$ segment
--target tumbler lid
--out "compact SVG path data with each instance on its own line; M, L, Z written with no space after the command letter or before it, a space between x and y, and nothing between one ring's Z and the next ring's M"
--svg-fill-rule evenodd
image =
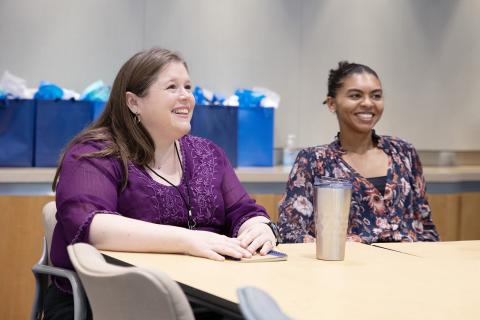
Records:
M351 189L352 187L352 182L349 180L345 178L323 177L319 178L315 178L314 186L318 188L327 188L346 189Z

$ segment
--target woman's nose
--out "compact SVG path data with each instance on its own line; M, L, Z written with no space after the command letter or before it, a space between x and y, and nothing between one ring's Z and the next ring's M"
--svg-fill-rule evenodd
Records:
M371 98L367 96L367 97L364 98L362 102L362 105L369 106L373 106L374 104L373 100Z
M187 89L182 87L182 88L179 89L179 97L182 99L187 99L193 94Z

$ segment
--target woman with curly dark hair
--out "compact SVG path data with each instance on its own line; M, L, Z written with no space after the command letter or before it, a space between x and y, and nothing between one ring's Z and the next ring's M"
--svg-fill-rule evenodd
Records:
M339 132L332 143L304 149L299 153L291 171L284 196L280 205L279 220L279 228L284 242L313 242L315 238L315 228L313 212L313 190L316 179L324 177L346 178L352 182L353 186L347 236L349 240L367 243L378 242L409 241L438 241L439 237L431 218L431 210L426 197L425 182L419 157L411 144L399 138L378 135L373 129L381 117L384 109L384 99L382 86L377 73L368 66L342 61L337 68L330 71L327 97L324 103L332 113L336 114L339 125Z

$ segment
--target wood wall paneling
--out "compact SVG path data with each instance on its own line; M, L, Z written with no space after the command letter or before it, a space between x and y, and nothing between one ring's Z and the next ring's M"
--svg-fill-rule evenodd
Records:
M460 194L429 194L428 199L432 212L432 219L436 226L440 236L441 241L452 241L459 240L460 236Z
M0 319L24 319L29 318L32 303L34 288L34 279L30 269L37 261L41 252L41 241L43 234L43 229L41 215L41 209L45 203L54 199L53 196L0 196L0 233L2 237L0 244L0 284ZM443 241L480 239L480 193L448 194L429 194L429 200L432 210L432 217ZM253 198L261 205L265 207L274 222L278 221L278 204L281 199L282 194L251 194Z
M454 241L460 239L460 218L461 196L460 194L429 194L428 198L432 211L432 218L440 235L442 241ZM281 194L252 194L251 196L261 205L265 208L274 222L278 222L278 205L282 196ZM467 211L467 217L474 216L466 219L469 220L473 219L476 216ZM473 234L475 232L471 230L467 230L467 233ZM480 204L476 206L480 209ZM464 200L468 202L473 200Z
M461 194L460 222L460 240L480 240L480 192L467 192Z
M42 244L43 228L41 209L46 202L53 200L53 196L0 196L0 233L1 237L0 248L0 319L28 319L30 315L34 290L34 279L31 269L40 257Z
M273 222L277 222L278 220L278 205L281 199L282 195L280 194L252 194L251 197L256 200L257 203L265 208L270 217Z

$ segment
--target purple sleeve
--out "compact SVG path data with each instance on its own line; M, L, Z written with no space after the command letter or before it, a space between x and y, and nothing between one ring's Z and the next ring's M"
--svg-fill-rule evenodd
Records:
M249 219L256 216L263 216L269 219L269 217L264 208L256 203L255 200L250 197L239 180L230 163L221 149L220 153L224 163L224 173L222 183L222 193L224 200L226 220L225 223L225 229L227 232L227 236L236 237L242 224Z
M99 147L92 143L75 145L67 152L63 162L56 193L57 216L57 226L67 243L85 242L89 242L89 230L90 224L95 214L100 213L116 213L118 191L121 183L121 173L118 161L110 158L78 157L83 154L99 151Z

